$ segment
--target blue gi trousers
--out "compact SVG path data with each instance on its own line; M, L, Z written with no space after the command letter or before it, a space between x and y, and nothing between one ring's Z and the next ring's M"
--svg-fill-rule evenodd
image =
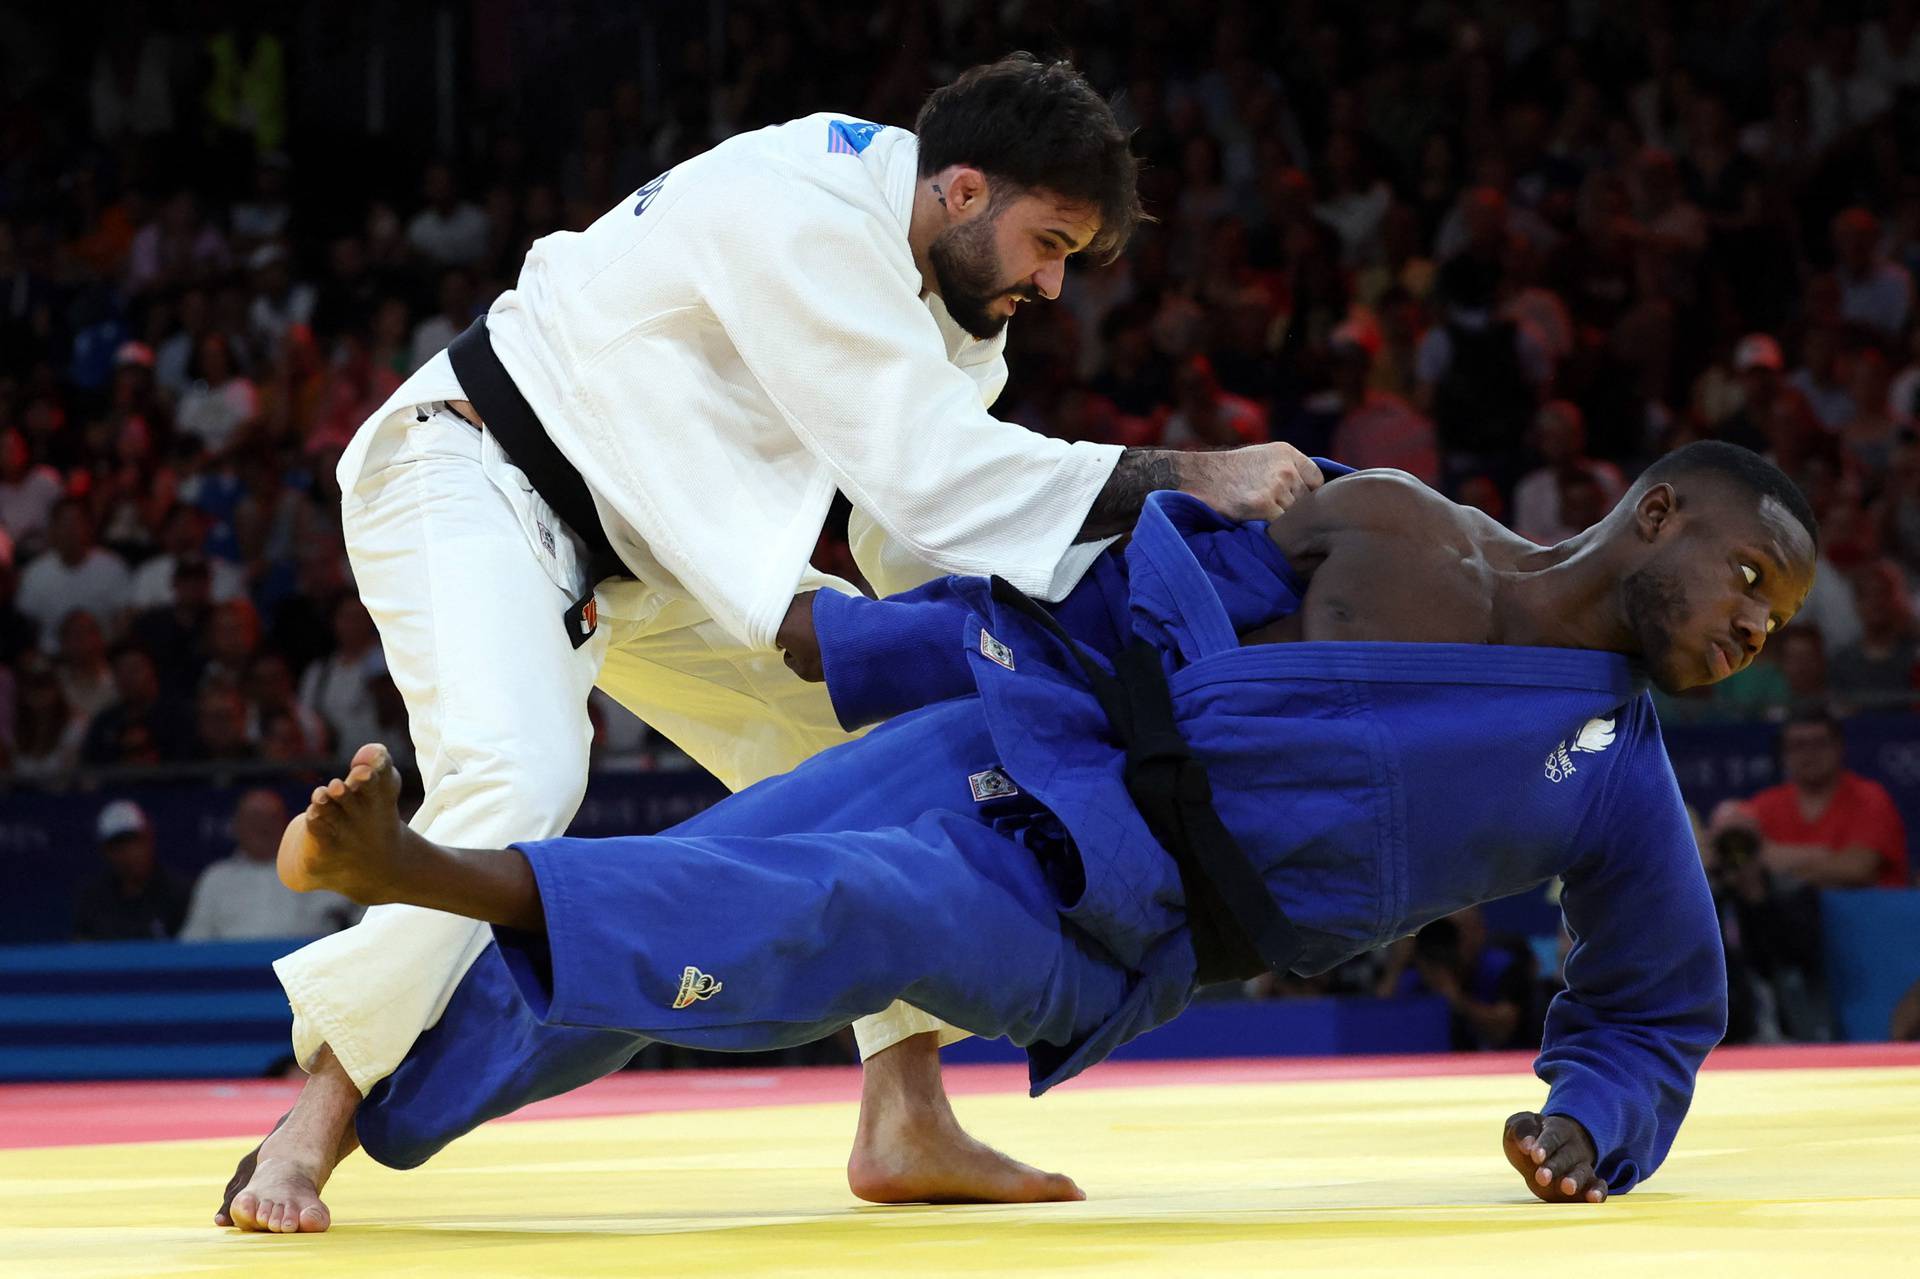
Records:
M381 1164L411 1168L478 1124L621 1068L650 1040L714 1050L754 1051L808 1043L900 998L977 1034L1064 1045L1094 1028L1124 1001L1130 979L1123 967L1061 914L1076 892L1079 861L1048 813L1016 792L998 771L979 700L967 697L914 713L735 796L661 835L597 840L557 839L519 845L535 871L548 923L545 936L500 930L399 1069L369 1092L356 1120L362 1145Z

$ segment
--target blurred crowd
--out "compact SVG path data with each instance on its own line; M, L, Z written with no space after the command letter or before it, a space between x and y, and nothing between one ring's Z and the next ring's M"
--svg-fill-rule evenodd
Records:
M1002 415L1062 437L1190 448L1281 438L1354 465L1397 466L1546 544L1597 521L1647 461L1682 442L1714 436L1765 451L1807 490L1824 528L1819 583L1804 613L1750 670L1711 691L1662 704L1667 718L1787 720L1829 710L1909 709L1917 697L1915 584L1920 581L1920 327L1920 172L1920 7L1910 0L1602 4L1595 0L1414 0L1382 4L969 0L753 0L675 7L474 0L431 50L373 26L336 40L323 6L109 5L84 21L0 16L0 758L12 779L55 781L77 768L252 760L323 762L369 738L405 744L405 717L341 550L334 464L358 423L513 281L533 239L586 224L653 175L733 132L820 109L905 124L930 86L1014 47L1072 54L1134 128L1150 224L1115 264L1072 268L1061 302L1024 311L1012 330ZM604 749L640 748L647 730L604 702L597 718ZM346 44L372 49L358 79L341 79ZM853 575L830 523L823 565Z

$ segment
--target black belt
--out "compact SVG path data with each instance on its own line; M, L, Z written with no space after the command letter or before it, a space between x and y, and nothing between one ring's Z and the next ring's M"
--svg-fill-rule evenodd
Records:
M493 350L484 315L450 342L447 353L467 400L474 405L485 426L547 504L583 542L588 550L590 587L607 578L632 575L610 544L584 478L559 450Z
M1199 984L1246 979L1267 971L1286 972L1298 958L1303 946L1297 930L1215 810L1208 775L1179 731L1170 690L1155 647L1136 637L1114 658L1115 674L1102 670L1048 611L1000 577L992 578L993 599L1020 612L1062 641L1079 664L1126 754L1124 780L1130 795L1155 838L1176 862L1183 886Z

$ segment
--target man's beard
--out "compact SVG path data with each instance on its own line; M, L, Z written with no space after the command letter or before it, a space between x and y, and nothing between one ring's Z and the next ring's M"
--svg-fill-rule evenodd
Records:
M1667 668L1684 607L1684 594L1678 582L1666 572L1650 567L1643 567L1628 575L1623 584L1623 602L1641 650L1637 656L1660 689L1669 694L1681 691Z
M1005 295L1031 299L1034 294L1000 283L1001 269L994 238L994 216L983 216L949 228L936 237L927 250L942 301L950 317L965 331L980 341L990 339L999 334L1011 316L995 315L988 309Z

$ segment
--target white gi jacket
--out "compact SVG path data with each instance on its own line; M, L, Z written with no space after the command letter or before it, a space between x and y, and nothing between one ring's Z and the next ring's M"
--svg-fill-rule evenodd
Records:
M737 136L655 179L582 232L548 235L530 249L516 288L495 299L487 320L496 352L558 447L586 479L613 547L643 583L695 598L731 636L753 648L771 647L837 486L851 499L863 567L883 590L937 572L1001 575L1032 595L1055 599L1072 586L1101 547L1072 541L1120 455L1119 447L1058 441L994 419L986 409L1005 382L1004 337L977 342L952 322L937 297L926 296L906 238L917 179L917 140L911 133L822 114ZM374 420L410 405L463 397L443 353L407 381ZM349 493L374 448L364 430L342 459L339 479Z

